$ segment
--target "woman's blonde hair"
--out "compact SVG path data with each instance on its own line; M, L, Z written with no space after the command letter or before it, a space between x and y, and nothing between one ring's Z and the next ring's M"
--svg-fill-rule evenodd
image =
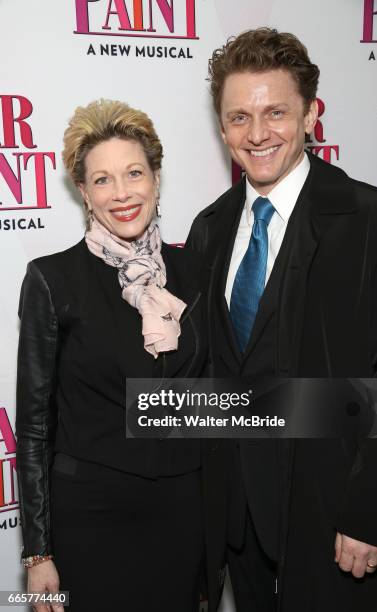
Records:
M96 145L115 137L139 142L142 146L150 167L154 171L161 169L161 161L163 156L162 145L155 131L152 121L145 113L119 101L101 99L92 102L85 107L78 107L75 111L64 134L63 162L73 181L77 185L85 182L85 159L88 152Z

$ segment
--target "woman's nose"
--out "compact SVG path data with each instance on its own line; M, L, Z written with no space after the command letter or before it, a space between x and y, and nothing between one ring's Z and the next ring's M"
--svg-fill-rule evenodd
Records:
M113 199L118 201L125 202L131 196L128 184L126 181L119 179L114 182L114 184Z

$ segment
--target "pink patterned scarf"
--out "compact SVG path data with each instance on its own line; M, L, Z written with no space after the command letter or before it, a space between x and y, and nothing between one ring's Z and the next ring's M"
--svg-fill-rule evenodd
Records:
M187 305L164 288L166 281L166 269L161 254L161 238L159 228L154 219L140 238L131 242L122 239L113 234L94 218L91 229L86 232L85 239L88 247L91 252L102 259L109 265L118 268L118 277L122 292L122 297L132 306L138 309L142 317L142 331L144 338L144 348L156 358L160 352L176 350L178 345L178 338L181 332L179 320Z

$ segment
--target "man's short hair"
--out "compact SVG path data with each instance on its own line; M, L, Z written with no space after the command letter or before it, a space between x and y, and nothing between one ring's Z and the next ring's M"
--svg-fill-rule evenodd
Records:
M307 49L294 34L286 33L281 33L274 29L264 27L253 30L249 30L236 37L230 38L224 46L214 51L212 57L209 61L209 78L215 111L220 117L222 94L226 77L233 73L244 72L260 72L277 69L283 69L289 72L297 84L298 90L304 101L305 112L309 109L309 105L316 97L319 75L319 67L310 61Z

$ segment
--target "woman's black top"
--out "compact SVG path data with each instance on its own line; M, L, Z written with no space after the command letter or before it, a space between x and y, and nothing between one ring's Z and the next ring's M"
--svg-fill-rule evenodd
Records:
M167 271L167 289L186 303L187 308L181 319L181 335L178 342L178 350L159 355L156 360L144 349L140 314L122 298L117 271L90 252L84 240L66 251L37 259L30 263L22 286L19 313L21 321L18 362L16 431L17 435L17 469L19 484L24 547L23 556L50 553L49 476L54 454L58 452L149 478L187 473L200 467L199 440L126 439L126 378L155 378L157 384L164 378L199 377L203 370L207 348L204 319L205 313L203 266L202 260L192 252L162 244L162 255Z

